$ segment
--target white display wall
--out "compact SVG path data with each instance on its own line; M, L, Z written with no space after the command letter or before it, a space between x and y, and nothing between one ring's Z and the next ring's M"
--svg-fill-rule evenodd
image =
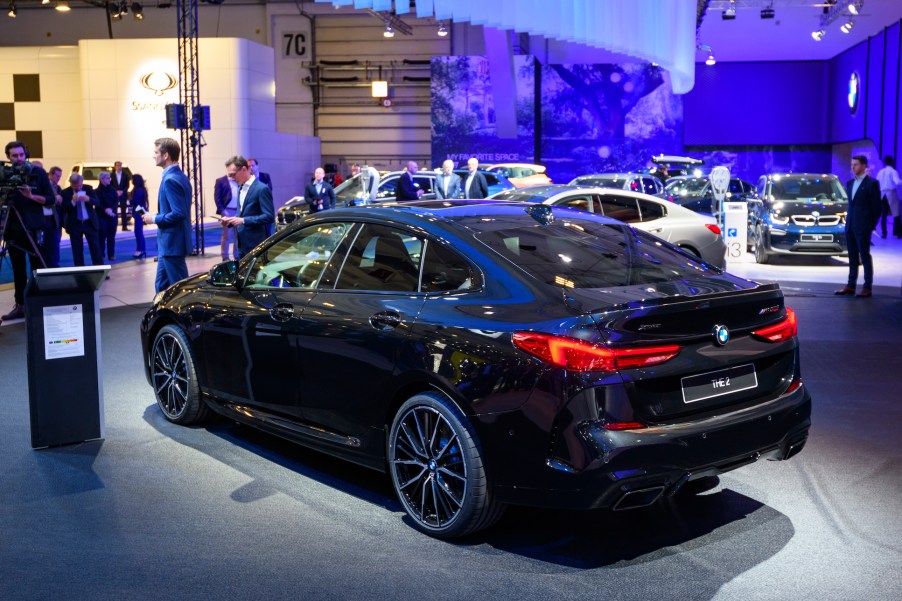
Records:
M153 200L160 172L152 160L153 140L166 136L179 139L179 132L166 129L164 104L178 102L178 57L175 39L132 39L128 40L82 40L77 47L0 48L0 81L11 80L14 72L40 75L41 102L15 102L15 130L41 131L44 150L42 160L46 166L59 165L66 171L77 161L122 161L146 178ZM225 173L224 160L235 154L258 158L262 169L272 175L276 205L300 193L320 160L319 138L276 132L273 49L247 40L234 38L200 39L198 49L200 102L211 107L211 130L204 133L203 182L206 212L213 212L213 181ZM0 102L12 102L12 86L1 85ZM13 139L16 131L2 131L7 139Z

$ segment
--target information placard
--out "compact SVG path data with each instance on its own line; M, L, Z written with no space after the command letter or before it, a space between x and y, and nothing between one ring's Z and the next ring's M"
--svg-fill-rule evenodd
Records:
M84 325L82 312L83 307L81 304L43 307L45 354L45 360L84 356L85 352L84 341Z

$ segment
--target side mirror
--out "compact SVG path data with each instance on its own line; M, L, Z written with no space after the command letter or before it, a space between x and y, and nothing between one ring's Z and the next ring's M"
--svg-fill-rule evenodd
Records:
M235 286L237 278L237 261L228 261L216 265L211 269L209 277L210 281L214 286L221 287Z

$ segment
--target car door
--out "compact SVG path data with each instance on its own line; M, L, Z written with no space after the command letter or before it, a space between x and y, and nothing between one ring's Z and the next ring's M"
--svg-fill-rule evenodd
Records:
M242 266L241 288L216 288L210 305L215 308L214 315L204 326L205 361L220 375L211 384L212 393L225 400L247 404L275 414L297 417L302 388L298 387L295 375L300 356L298 342L304 326L302 317L315 292L315 287L321 274L343 238L352 227L351 223L327 223L308 226L279 239L249 258Z
M637 202L635 198L627 196L607 195L598 195L598 201L603 215L628 223L635 223L641 221L641 216Z
M423 305L423 295L418 292L422 239L405 230L376 223L365 223L356 230L354 239L340 265L338 259L330 263L319 285L318 292L304 313L305 330L300 342L300 361L296 377L303 387L302 414L307 421L329 432L353 436L365 435L372 423L380 423L381 403L401 349Z

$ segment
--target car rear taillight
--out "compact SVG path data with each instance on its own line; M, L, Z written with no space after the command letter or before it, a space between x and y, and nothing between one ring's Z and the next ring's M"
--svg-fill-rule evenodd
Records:
M784 394L788 394L794 391L799 388L802 384L802 380L800 378L796 378L790 385L787 389Z
M781 321L776 324L752 332L752 335L769 342L781 342L797 336L797 322L795 312L787 306L786 311L786 317Z
M645 428L648 426L639 422L603 422L602 427L607 430L616 431L629 430Z
M715 224L705 224L705 227L710 230L710 231L716 235L721 236L722 232L719 226Z
M657 365L674 358L680 351L680 347L676 345L618 348L608 348L573 338L534 332L515 332L512 337L514 345L522 350L548 363L577 372L612 371Z

